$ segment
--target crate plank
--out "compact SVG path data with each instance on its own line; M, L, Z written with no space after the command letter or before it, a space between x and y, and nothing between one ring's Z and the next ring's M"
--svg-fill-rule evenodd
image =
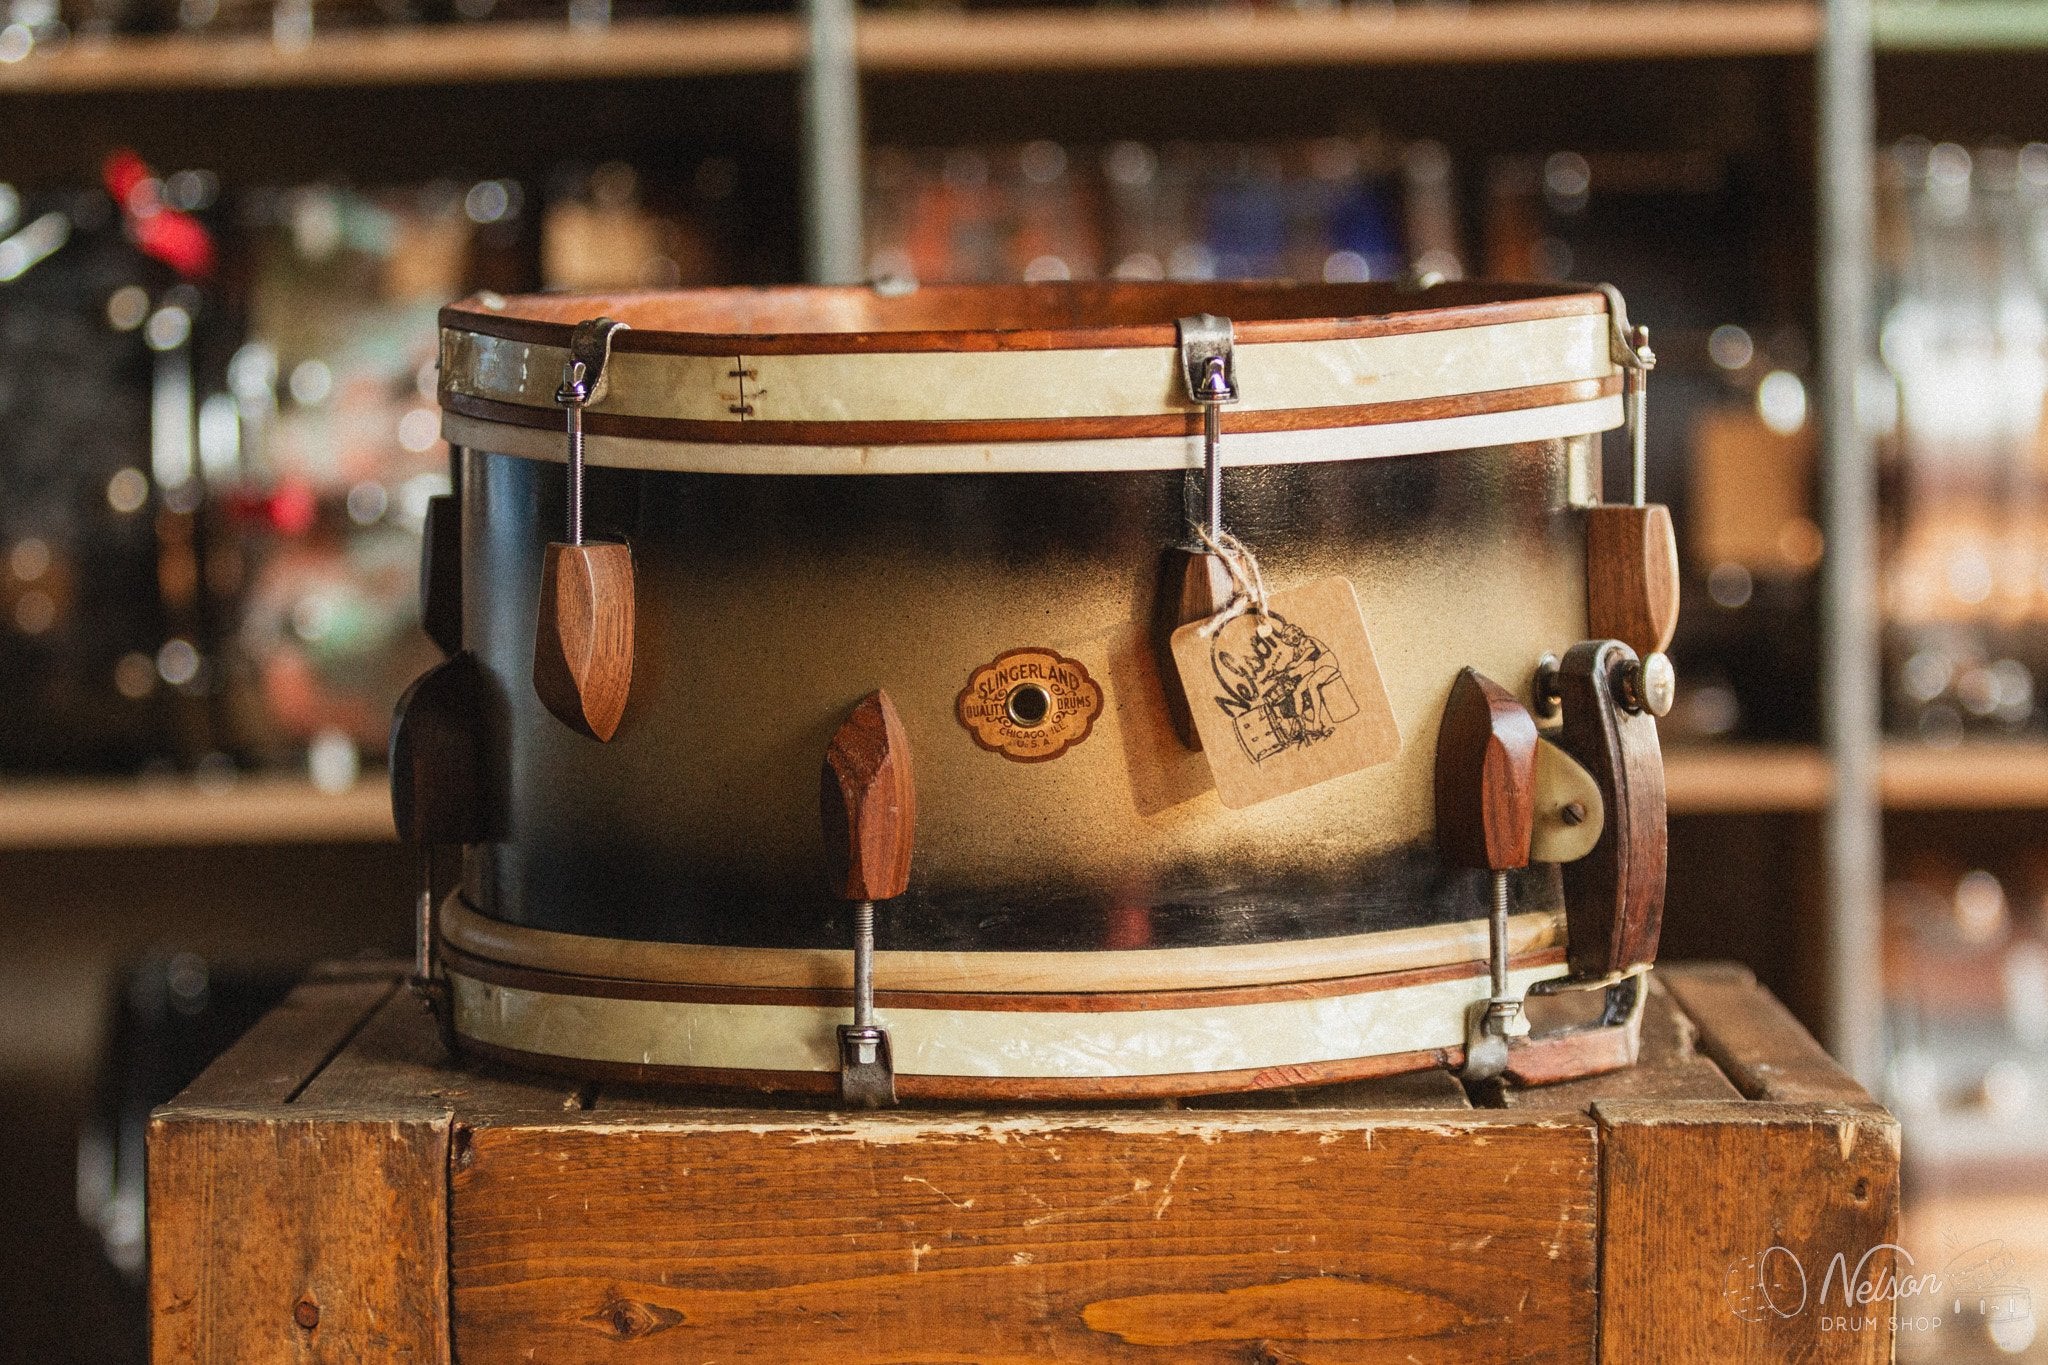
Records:
M194 1105L284 1103L299 1092L393 993L398 986L389 974L369 978L311 979L296 986L284 1001L230 1048L177 1097L176 1103Z
M1758 987L1748 969L1732 964L1699 964L1668 974L1667 988L1698 1029L1700 1049L1715 1060L1744 1095L1751 1098L1795 1102L1870 1104L1870 1094L1849 1077L1775 997Z
M1596 1150L1588 1121L1318 1113L1135 1115L1128 1112L969 1118L901 1114L792 1122L477 1129L453 1176L455 1338L478 1357L590 1358L661 1335L659 1355L728 1359L772 1339L779 1358L809 1362L1095 1360L1247 1361L1257 1349L1327 1361L1399 1360L1416 1351L1433 1358L1585 1360L1592 1338Z
M408 989L398 989L369 1017L344 1050L304 1087L295 1104L345 1114L388 1112L395 1103L418 1101L436 1112L458 1113L465 1126L522 1121L558 1122L584 1111L594 1087L581 1082L448 1058L428 1010Z
M1602 1145L1601 1361L1619 1365L1655 1360L1662 1365L1778 1365L1782 1362L1879 1362L1891 1360L1893 1328L1889 1302L1857 1305L1830 1273L1856 1281L1888 1272L1898 1224L1898 1127L1888 1113L1869 1105L1832 1107L1762 1101L1682 1102L1597 1102Z
M148 1170L152 1355L158 1362L448 1360L446 1255L448 1131L447 1118L347 1118L314 1114L301 1117L283 1105L273 1115L189 1108L151 1121Z
M1740 969L1675 967L1660 971L1644 1009L1642 1063L1631 1071L1507 1096L1505 1109L1477 1108L1445 1070L1316 1090L1184 1102L840 1114L830 1100L589 1084L450 1059L394 968L322 972L151 1124L152 1294L158 1360L732 1359L762 1354L807 1362L1061 1359L1265 1362L1450 1360L1865 1361L1887 1357L1889 1313L1819 1302L1836 1251L1852 1274L1864 1249L1890 1241L1897 1216L1897 1128ZM1809 1301L1789 1315L1771 1307L1789 1272L1805 1277Z

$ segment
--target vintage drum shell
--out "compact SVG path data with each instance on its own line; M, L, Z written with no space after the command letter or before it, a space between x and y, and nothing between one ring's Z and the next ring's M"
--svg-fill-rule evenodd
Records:
M1598 499L1598 431L1619 419L1602 296L1560 291L1517 301L1445 301L1469 332L1547 317L1584 377L1506 389L1387 397L1383 403L1229 412L1224 513L1276 590L1335 574L1354 585L1402 739L1394 760L1241 810L1226 809L1174 723L1167 653L1199 419L1172 386L1171 319L1189 296L1163 288L1141 325L1116 318L1064 348L1031 333L775 332L754 339L767 356L687 354L692 336L637 322L633 300L517 302L503 312L471 303L444 315L445 434L459 447L464 645L482 666L487 839L471 846L444 921L458 1028L474 1046L600 1072L819 1087L835 1080L830 1025L844 1016L849 908L831 897L818 821L818 767L828 740L855 701L881 687L900 711L913 756L919 814L909 891L878 910L880 1005L899 1024L898 1065L908 1094L1174 1093L1366 1074L1444 1055L1462 1037L1465 1002L1485 993L1482 874L1444 867L1434 848L1431 788L1436 722L1456 671L1471 665L1527 698L1537 661L1586 635L1583 506ZM625 318L615 412L593 405L585 517L591 536L633 546L636 618L632 694L616 736L600 744L551 717L531 685L540 550L563 532L560 410L533 396L555 380L557 322L604 311ZM1023 761L978 742L959 705L976 672L1016 650L1054 656L1083 670L1101 698L1084 735L1051 758ZM1156 413L1074 413L1050 358L1141 352L1160 378ZM690 388L728 371L730 407L768 408L774 358L833 361L814 372L888 387L863 412L861 394L802 397L791 419L735 411L729 431ZM1515 878L1515 970L1522 983L1563 973L1564 927L1556 870L1537 868ZM1331 295L1215 289L1209 310L1293 315ZM1310 364L1317 340L1259 342L1257 318L1239 322L1238 357L1249 397L1263 343ZM1401 453L1388 428L1426 448L1475 415L1512 440ZM815 335L935 347L801 356ZM1398 324L1430 310L1368 294ZM1055 312L1088 316L1092 299L1070 291ZM995 388L975 414L976 372Z

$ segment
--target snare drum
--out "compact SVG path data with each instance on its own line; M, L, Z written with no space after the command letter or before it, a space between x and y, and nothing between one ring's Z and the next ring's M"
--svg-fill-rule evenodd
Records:
M482 1055L597 1076L830 1091L879 1052L885 1092L956 1099L1171 1095L1317 1083L1475 1061L1495 1043L1531 1081L1625 1062L1662 894L1662 792L1649 699L1669 689L1642 660L1663 644L1597 630L1665 567L1655 543L1610 592L1596 513L1600 495L1600 432L1624 424L1624 381L1645 367L1611 292L1579 287L1137 284L740 290L465 300L441 315L441 401L458 487L433 513L426 586L430 627L453 658L401 708L392 769L405 833L464 846L459 888L423 895L422 986L442 1001L459 1045ZM1342 579L1354 590L1376 680L1344 660L1313 659L1231 721L1253 759L1350 726L1383 695L1387 744L1367 765L1248 804L1226 806L1188 714L1210 698L1177 675L1171 644L1216 553L1202 542L1210 411L1217 415L1220 524L1253 555L1265 590ZM1562 984L1606 990L1606 1013L1551 1044L1524 1039L1508 1004ZM868 810L821 810L821 767L865 716L888 780L825 770L825 807L870 781ZM1202 314L1230 369L1227 407L1197 394L1188 324ZM1468 669L1533 728L1451 722ZM1526 805L1523 865L1496 870L1473 839ZM907 877L860 885L862 837L907 844ZM869 984L865 1060L846 1039ZM1228 587L1193 612L1227 612Z

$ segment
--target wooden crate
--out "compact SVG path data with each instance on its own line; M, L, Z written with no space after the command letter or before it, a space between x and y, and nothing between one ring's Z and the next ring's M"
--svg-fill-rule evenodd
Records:
M1443 1072L1311 1091L1160 1106L836 1114L823 1106L556 1082L442 1060L429 1022L389 969L321 971L153 1120L148 1152L153 1346L158 1361L384 1360L1021 1362L1042 1360L1783 1362L1890 1359L1890 1313L1819 1303L1826 1261L1896 1239L1897 1127L1742 970L1721 966L1662 969L1648 1004L1641 1066L1479 1107Z

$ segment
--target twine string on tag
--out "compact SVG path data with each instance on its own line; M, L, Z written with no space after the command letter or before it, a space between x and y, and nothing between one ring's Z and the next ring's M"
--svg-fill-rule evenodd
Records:
M1198 634L1205 639L1213 636L1231 621L1248 612L1261 618L1259 629L1262 633L1271 629L1263 619L1270 615L1267 592L1258 560L1251 550L1233 534L1220 528L1213 532L1199 524L1191 528L1205 549L1220 560L1231 580L1232 594L1230 601L1199 628Z

